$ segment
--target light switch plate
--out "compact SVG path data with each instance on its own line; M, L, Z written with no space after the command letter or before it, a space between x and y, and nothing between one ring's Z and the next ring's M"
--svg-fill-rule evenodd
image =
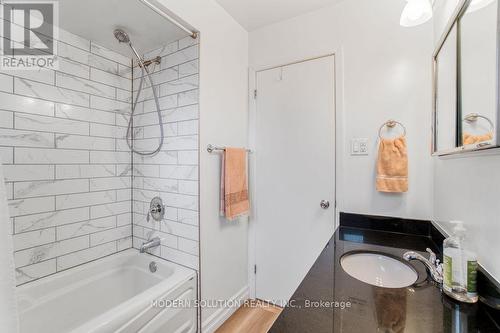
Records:
M355 138L351 140L351 155L360 156L369 154L368 145L368 139L366 138Z

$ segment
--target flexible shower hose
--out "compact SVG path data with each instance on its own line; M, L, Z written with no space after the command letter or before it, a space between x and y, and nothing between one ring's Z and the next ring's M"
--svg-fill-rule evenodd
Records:
M164 130L162 117L160 107L158 96L156 91L154 85L152 78L148 70L140 57L137 57L140 64L141 70L141 77L136 97L132 104L131 116L128 125L126 139L128 145L132 152L142 156L151 156L155 155L160 152L163 146L164 142ZM157 149L151 152L141 152L134 149L133 142L133 121L135 112L139 99L144 81L144 71L150 82L151 89L152 89L157 111L160 130L161 135L159 145Z

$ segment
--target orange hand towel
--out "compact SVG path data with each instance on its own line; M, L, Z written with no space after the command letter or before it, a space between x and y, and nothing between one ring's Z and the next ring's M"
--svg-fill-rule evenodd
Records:
M221 214L229 220L233 220L239 216L248 215L249 211L249 203L247 179L247 169L246 165L247 161L247 153L245 149L235 148L226 148L223 157L221 177Z
M395 139L381 139L379 146L377 166L377 170L376 187L379 192L408 192L408 166L407 145L405 137L400 137Z
M467 133L463 133L463 145L466 145L478 143L489 141L493 139L493 135L491 132L483 135L474 135Z

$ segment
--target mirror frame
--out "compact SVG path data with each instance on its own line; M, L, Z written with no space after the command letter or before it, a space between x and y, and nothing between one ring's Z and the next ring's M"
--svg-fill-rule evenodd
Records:
M458 107L459 97L458 93L459 89L459 81L460 79L458 75L459 64L458 60L459 40L458 25L457 23L458 15L455 19L450 21L446 28L445 32L440 39L438 45L433 54L433 94L432 131L432 153L439 155L448 154L456 150L452 148L444 150L438 150L438 97L438 83L439 77L438 58L441 51L448 40L448 38L456 26L456 38L455 47L456 53L455 78L456 76L455 89L456 101L455 112L456 126L455 130L458 134L458 117L459 105ZM457 137L455 137L454 141L457 146Z
M457 137L455 141L458 143L458 126L461 116L461 105L460 101L461 93L460 89L461 81L460 68L461 64L460 57L460 28L459 21L464 15L472 0L460 0L455 11L448 22L444 31L433 53L432 60L432 78L433 76L432 91L432 156L442 156L467 152L481 151L491 149L499 148L500 132L500 52L500 0L497 0L496 53L496 112L497 117L494 122L495 126L495 138L493 143L480 143L464 146L459 146L452 148L438 151L437 148L437 104L438 97L437 90L438 60L437 62L438 55L456 23L457 26L457 41L456 45L457 51L457 56L456 75L457 79L456 88L457 107L456 111L457 123Z

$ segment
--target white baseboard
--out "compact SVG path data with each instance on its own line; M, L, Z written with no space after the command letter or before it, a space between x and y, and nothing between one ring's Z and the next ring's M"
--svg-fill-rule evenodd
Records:
M228 307L226 308L221 308L219 309L209 317L202 323L202 328L201 333L213 333L239 308L235 307ZM230 302L239 302L242 304L245 300L249 299L249 290L248 285L241 289L241 290L231 297Z

